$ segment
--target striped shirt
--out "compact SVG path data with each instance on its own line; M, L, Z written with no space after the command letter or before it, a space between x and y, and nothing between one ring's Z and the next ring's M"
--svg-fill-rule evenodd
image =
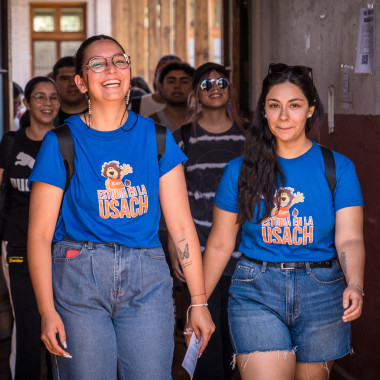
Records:
M186 180L189 200L191 211L198 235L202 251L203 253L212 224L212 217L215 193L223 173L224 166L230 161L236 158L242 154L245 139L238 127L234 124L229 130L219 134L211 133L205 130L198 124L196 126L196 134L192 125L188 124L175 131L173 135L179 147L184 151L188 158L184 166ZM237 239L235 251L231 260L224 273L226 275L232 275L233 269L240 254L237 249L240 239Z

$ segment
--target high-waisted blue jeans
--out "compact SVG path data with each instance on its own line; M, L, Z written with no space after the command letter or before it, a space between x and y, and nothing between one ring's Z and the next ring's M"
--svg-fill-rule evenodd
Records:
M54 244L52 271L55 306L64 323L67 340L67 351L72 355L72 359L52 355L54 378L58 380L74 380L78 379L91 380L119 379L132 380L171 380L171 368L174 345L173 341L174 317L172 294L172 282L162 247L144 249L128 248L114 243L105 245L88 242L76 242L64 240ZM67 250L76 250L80 253L71 258L66 258Z

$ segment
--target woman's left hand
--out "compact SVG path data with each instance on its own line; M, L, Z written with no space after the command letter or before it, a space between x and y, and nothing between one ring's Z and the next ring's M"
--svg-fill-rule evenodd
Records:
M208 309L206 306L202 306L198 307L192 307L190 311L190 323L191 327L188 331L191 337L191 328L195 334L198 341L200 341L201 337L203 338L202 346L200 348L199 352L199 356L202 354L207 345L212 334L215 330L215 327ZM185 337L187 338L190 336L188 335ZM188 344L188 339L186 339L186 340ZM188 326L188 324L185 325Z
M363 301L362 289L358 285L354 284L349 284L346 288L343 294L343 307L345 310L342 318L343 322L347 322L352 321L360 317L361 313L362 313Z

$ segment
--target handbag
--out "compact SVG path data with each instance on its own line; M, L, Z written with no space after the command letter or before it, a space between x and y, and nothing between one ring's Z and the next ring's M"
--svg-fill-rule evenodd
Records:
M0 240L2 240L6 221L7 214L9 206L9 194L11 187L8 174L10 165L11 155L15 140L16 132L11 131L4 136L5 140L5 144L4 153L5 157L4 164L5 162L4 169L0 189Z

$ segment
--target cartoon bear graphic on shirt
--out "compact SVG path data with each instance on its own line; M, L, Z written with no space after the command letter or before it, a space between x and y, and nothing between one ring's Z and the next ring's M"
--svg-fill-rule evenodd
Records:
M122 189L131 185L131 180L126 179L123 184L122 178L128 174L133 173L133 168L128 164L123 164L121 167L119 161L110 161L103 164L101 172L103 177L107 178L105 182L105 186L107 190L111 190Z
M304 194L299 192L295 193L293 188L289 187L284 187L276 190L274 201L274 207L271 212L271 217L282 218L289 218L290 216L289 210L293 205L297 203L304 202Z

